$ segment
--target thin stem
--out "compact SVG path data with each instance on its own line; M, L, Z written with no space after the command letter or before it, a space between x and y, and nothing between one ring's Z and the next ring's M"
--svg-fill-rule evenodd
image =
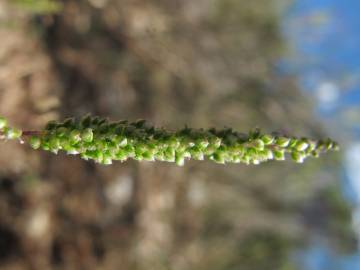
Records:
M20 136L38 136L42 134L43 133L42 131L34 130L28 130L26 131L22 131L22 135ZM0 131L0 136L3 136L4 134L4 132L2 131Z
M34 130L30 130L28 131L24 131L22 132L22 136L38 136L42 134L43 133L42 131Z

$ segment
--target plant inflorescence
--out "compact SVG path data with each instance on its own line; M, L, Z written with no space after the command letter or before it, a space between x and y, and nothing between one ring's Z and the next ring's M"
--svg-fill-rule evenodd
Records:
M61 122L51 120L42 131L22 131L8 126L5 118L0 117L0 139L18 139L22 142L28 142L33 149L42 149L56 154L60 151L64 151L68 154L77 155L86 160L93 160L98 163L109 165L114 160L125 161L130 158L140 161L161 161L174 162L181 167L187 159L203 160L208 159L221 164L232 163L259 164L266 161L273 160L283 161L289 155L293 161L301 163L308 157L317 157L321 154L331 150L339 150L338 144L330 139L322 140L314 140L303 137L299 138L277 133L263 133L257 128L246 134L237 132L230 128L220 129L194 129L186 127L177 131L170 131L163 128L158 128L147 124L146 120L140 120L133 122L123 121L111 122L104 118L87 116L80 119L69 118Z

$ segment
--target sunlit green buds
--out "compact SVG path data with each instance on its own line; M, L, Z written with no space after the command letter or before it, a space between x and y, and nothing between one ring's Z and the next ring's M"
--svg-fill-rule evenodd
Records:
M69 135L69 137L71 144L75 144L81 141L81 134L79 130L72 130Z
M120 147L123 147L127 145L128 143L128 142L127 138L123 138L118 142L118 146Z
M81 136L80 136L83 141L86 142L92 142L93 138L93 132L91 128L87 128L85 129L81 132Z
M272 151L269 149L264 149L262 152L262 154L264 158L264 159L269 160L274 159L274 155L273 151Z
M263 141L260 139L255 139L252 143L254 148L256 148L258 150L263 150L265 145Z
M185 159L183 153L177 152L176 151L175 157L175 161L178 166L183 166L185 162Z
M284 150L275 150L273 151L274 157L274 159L280 161L286 160L285 159L285 154Z
M254 160L251 160L251 163L255 165L259 165L260 164L260 160L256 159L252 159Z
M297 145L299 140L296 138L291 138L289 142L288 147L292 148L296 146Z
M261 139L265 145L268 145L273 143L274 139L275 138L271 135L265 134L261 136Z
M29 141L30 146L34 149L36 149L40 148L41 142L40 138L36 136L32 136Z
M7 121L4 117L0 117L0 130L1 130L7 126Z
M155 161L155 157L154 156L150 151L145 151L142 155L144 160L149 161Z
M320 156L320 155L318 151L314 151L312 152L311 153L312 157L317 158Z
M60 127L56 129L56 134L58 137L62 137L65 136L68 131L68 129L64 127Z
M192 153L192 155L193 159L198 160L204 160L204 154L200 151L198 152L196 152Z
M56 137L51 137L49 141L49 146L52 151L56 151L60 149L61 145L60 147L60 140Z
M224 155L220 152L216 152L209 158L215 161L216 163L225 164L225 160Z
M276 137L275 144L281 147L287 147L289 145L290 139L291 138L283 137L278 137L277 139Z
M333 142L329 139L327 139L325 143L326 148L327 150L331 150L333 146Z
M105 118L87 116L80 120L70 118L62 122L53 121L48 123L43 131L34 132L26 132L22 135L22 131L7 127L6 119L0 117L0 139L15 139L21 136L23 140L28 142L33 149L41 149L55 153L61 150L69 154L79 154L84 160L93 160L98 163L108 165L114 160L124 161L130 158L138 160L155 161L155 160L173 162L180 166L184 166L185 160L190 159L200 160L209 159L221 164L232 163L258 164L270 160L285 160L285 155L289 153L294 161L301 163L306 157L311 156L317 157L322 153L339 148L337 144L329 139L324 141L313 141L306 138L299 139L283 135L261 134L260 129L255 129L246 134L234 131L230 128L219 130L212 128L207 130L201 129L197 130L187 127L177 132L172 132L161 128L149 127L143 119L132 123L126 121L110 122ZM27 140L25 136L36 134Z
M299 152L295 151L291 153L291 156L294 161L298 163L303 163L303 162L305 158L304 154L301 152Z
M166 161L170 162L174 162L175 160L175 149L170 147L167 147L163 153L164 153L164 157Z
M303 151L308 148L309 144L308 146L308 143L302 140L300 142L299 140L295 147L297 151Z
M316 149L316 145L317 146L315 141L309 140L307 140L307 141L309 145L308 149L306 150L309 151L310 151L310 152Z
M5 127L4 129L3 127L3 132L5 136L6 139L17 139L21 137L22 133L22 131L14 128Z
M101 164L106 165L111 165L112 163L112 158L108 156L107 156L103 157L103 159L101 160Z
M220 147L222 141L221 138L215 137L211 137L210 140L211 147L212 146L216 148Z
M209 145L209 142L206 140L204 140L198 139L195 144L199 147L199 148L204 149Z
M14 128L13 127L13 131L12 129L13 133L11 139L17 139L21 137L22 133L22 131L18 129Z

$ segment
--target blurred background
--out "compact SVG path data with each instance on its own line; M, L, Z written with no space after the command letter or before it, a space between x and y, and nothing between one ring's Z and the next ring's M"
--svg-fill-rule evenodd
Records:
M340 142L343 150L300 164L270 162L260 166L227 165L190 161L182 168L172 164L128 161L105 167L73 157L44 153L10 142L0 144L0 269L35 269L224 270L343 270L360 268L360 250L358 245L360 218L360 109L360 21L357 15L360 3L354 0L231 0L1 0L0 9L0 114L22 129L39 129L49 120L92 113L115 120L144 118L156 125L172 129L181 128L186 124L192 127L231 127L242 132L258 126L266 131L285 130L291 134L318 138L331 136Z

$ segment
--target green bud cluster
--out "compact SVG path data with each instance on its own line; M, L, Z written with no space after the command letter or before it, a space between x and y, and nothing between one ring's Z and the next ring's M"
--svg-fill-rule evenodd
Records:
M22 133L22 131L18 129L14 128L8 126L8 122L7 121L4 117L0 117L0 138L9 139L7 140L14 139L18 139L21 137Z
M288 137L284 135L261 133L259 129L255 129L246 134L237 132L229 128L219 130L212 128L206 130L202 129L194 129L186 127L177 131L170 131L162 128L158 128L148 125L143 119L133 122L123 121L111 122L103 118L87 116L78 120L70 118L62 122L51 121L46 126L44 130L32 135L28 141L34 149L41 149L55 153L59 151L64 151L68 154L77 155L86 160L93 160L98 163L109 165L115 160L124 161L130 158L140 161L159 161L174 162L181 167L185 161L190 159L201 160L207 159L221 164L232 163L258 164L271 160L285 160L287 155L297 162L301 163L308 157L317 157L322 153L332 150L338 150L337 143L329 139L321 141L316 141L305 138Z

